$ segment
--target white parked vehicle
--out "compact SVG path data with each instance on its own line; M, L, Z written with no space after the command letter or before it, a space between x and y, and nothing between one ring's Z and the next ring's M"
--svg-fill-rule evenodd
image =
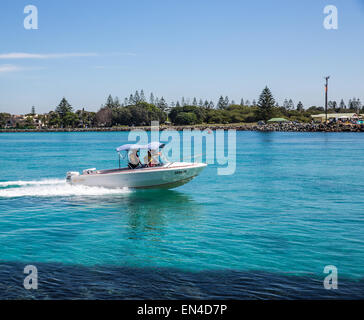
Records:
M127 167L121 168L114 169L98 170L95 168L84 170L82 174L78 172L68 172L66 180L71 184L76 185L97 186L111 188L121 188L125 187L130 188L174 188L182 185L188 182L198 175L207 165L203 163L175 162L166 161L163 163L158 161L152 166L148 164L144 165L139 164L136 168ZM127 144L116 149L119 154L120 161L120 152L124 151L128 152L142 149L146 149L159 155L156 151L163 148L164 144L157 142L153 142L147 145Z

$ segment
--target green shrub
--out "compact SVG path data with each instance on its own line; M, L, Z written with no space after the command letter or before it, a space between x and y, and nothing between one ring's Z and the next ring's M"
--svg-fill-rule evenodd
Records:
M174 123L178 125L192 125L197 124L198 121L197 118L196 114L192 112L180 112L176 117Z

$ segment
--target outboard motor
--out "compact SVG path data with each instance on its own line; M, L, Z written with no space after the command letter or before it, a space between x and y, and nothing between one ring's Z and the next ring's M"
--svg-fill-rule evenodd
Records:
M66 177L66 182L71 183L72 183L72 177L74 176L78 176L80 175L79 172L67 172Z

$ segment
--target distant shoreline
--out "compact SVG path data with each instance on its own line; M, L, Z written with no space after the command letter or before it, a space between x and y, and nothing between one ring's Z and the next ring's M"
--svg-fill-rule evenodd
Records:
M182 126L162 125L159 128L160 131L169 130L183 131L184 129L197 130L225 130L234 129L238 131L250 131L273 132L364 132L364 125L346 124L333 124L291 123L275 123L262 125L258 125L254 123L249 123L245 124L206 124ZM148 126L128 127L108 127L86 128L53 128L31 129L0 129L0 133L14 133L37 132L124 132L136 130L141 130L150 131L152 127Z

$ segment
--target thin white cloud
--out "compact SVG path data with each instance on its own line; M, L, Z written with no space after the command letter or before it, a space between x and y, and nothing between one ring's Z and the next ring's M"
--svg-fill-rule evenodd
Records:
M48 54L40 53L33 53L17 52L14 52L10 53L0 53L0 59L55 59L59 58L82 57L92 57L101 56L97 53L92 52L84 53L46 53ZM132 56L136 56L136 54L131 52L115 52L113 53L106 54L104 55L113 56L117 55Z
M4 53L0 54L0 59L53 59L58 58L79 57L89 57L98 56L98 54L96 53L60 53L44 54L26 53L22 53L16 52L14 53Z
M18 66L7 64L3 64L5 65L0 65L0 73L11 72L19 71L23 69L22 68Z
M109 53L108 55L113 56L123 55L124 56L137 56L137 54L132 52L111 52L113 53Z
M127 69L128 67L121 65L95 65L97 66L93 66L90 68L99 69L118 69L116 68L121 69Z
M0 65L0 73L6 73L13 72L24 71L41 70L45 68L37 66L33 67L26 67L17 65L9 64L2 64L4 65Z

